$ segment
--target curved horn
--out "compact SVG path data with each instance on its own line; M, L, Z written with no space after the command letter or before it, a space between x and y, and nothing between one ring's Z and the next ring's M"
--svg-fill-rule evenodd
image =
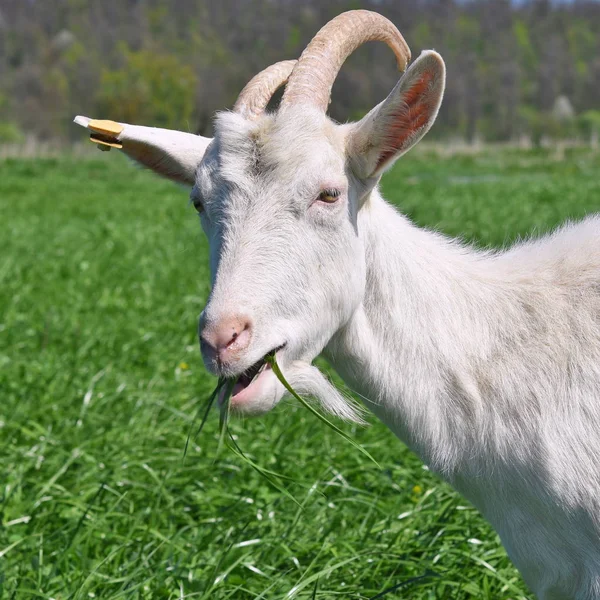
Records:
M399 70L404 71L410 59L410 49L400 33L391 21L379 14L365 10L353 10L341 14L330 21L320 30L305 49L291 75L282 99L281 109L296 103L311 104L326 112L334 81L342 65L348 56L362 44L371 41L383 41L391 48L396 56Z
M268 67L253 77L242 90L234 106L233 110L250 120L256 119L265 109L269 101L277 89L286 83L297 62L296 60L288 60L278 62Z

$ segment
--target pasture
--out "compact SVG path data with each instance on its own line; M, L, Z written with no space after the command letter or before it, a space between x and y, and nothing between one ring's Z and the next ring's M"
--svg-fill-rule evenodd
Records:
M183 453L191 423L217 381L205 373L197 345L196 323L209 291L207 245L185 191L131 166L116 152L95 157L3 160L0 170L0 597L61 599L110 598L284 599L301 598L513 599L529 597L493 531L470 505L432 474L381 424L342 427L377 459L381 470L296 403L289 401L261 420L233 421L229 426L243 452L254 462L285 477L278 481L297 499L298 506L225 446L217 455L218 419L214 412L201 435L192 437L185 461ZM442 157L421 150L402 158L382 182L384 195L419 223L485 246L499 247L534 232L545 232L564 220L600 210L600 155L578 148L559 160L552 151L506 150Z

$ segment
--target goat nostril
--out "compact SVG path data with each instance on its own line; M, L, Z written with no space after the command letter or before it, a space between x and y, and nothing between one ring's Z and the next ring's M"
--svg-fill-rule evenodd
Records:
M207 354L216 353L218 358L224 358L225 354L243 351L249 344L251 336L252 326L252 322L247 317L234 316L218 320L206 326L201 334L201 343L206 344L206 348Z
M226 343L225 348L228 348L234 344L239 336L240 335L236 332L235 331L232 335L230 340Z

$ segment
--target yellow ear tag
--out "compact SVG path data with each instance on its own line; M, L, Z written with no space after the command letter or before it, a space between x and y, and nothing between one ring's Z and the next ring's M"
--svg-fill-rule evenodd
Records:
M90 141L91 141L97 144L99 149L107 151L112 147L119 148L123 147L122 143L118 140L117 136L123 131L124 126L113 121L107 120L97 120L91 119L87 125L88 128L93 132L90 136Z
M124 130L124 126L120 124L110 120L101 120L91 119L88 124L87 127L93 131L107 135L117 136Z

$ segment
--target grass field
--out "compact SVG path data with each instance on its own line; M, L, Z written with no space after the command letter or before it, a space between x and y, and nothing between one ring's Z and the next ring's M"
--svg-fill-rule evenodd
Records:
M214 413L202 434L191 442L185 462L182 456L192 418L216 382L205 373L197 348L196 321L208 294L207 245L185 191L129 166L117 152L91 159L6 160L0 166L0 598L140 598L269 599L298 598L515 599L529 596L493 532L475 510L430 472L378 422L366 428L344 426L384 467L379 469L294 402L285 404L263 419L233 422L231 427L243 451L260 465L292 478L282 482L302 505L301 509L225 447L217 457L218 419ZM487 245L500 246L528 233L545 231L564 220L600 210L600 157L579 149L556 162L550 153L507 151L442 159L421 154L408 155L384 181L384 194L419 223Z

